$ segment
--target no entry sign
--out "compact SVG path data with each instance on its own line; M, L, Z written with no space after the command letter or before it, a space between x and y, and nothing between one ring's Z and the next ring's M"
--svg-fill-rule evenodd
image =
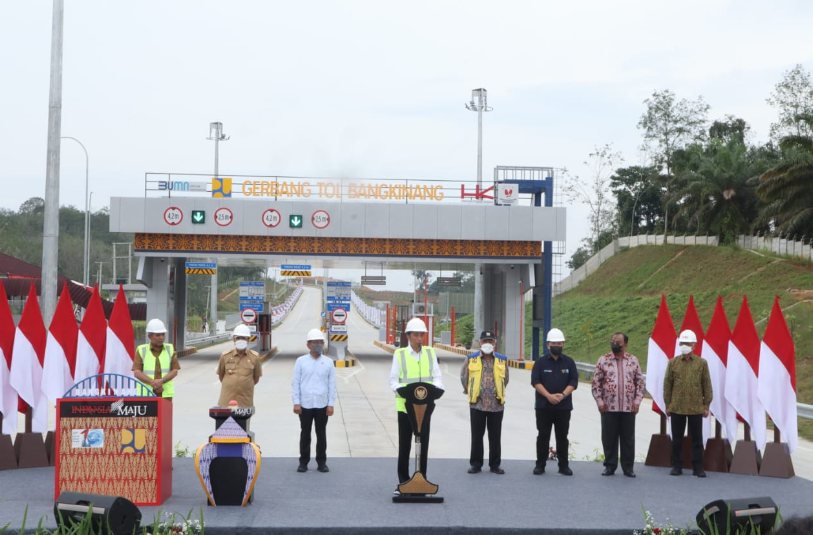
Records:
M257 314L255 310L251 308L247 308L242 310L240 314L242 322L247 324L251 324L255 322L257 318Z
M345 323L347 316L347 311L341 308L338 308L332 311L332 318L333 322L341 324Z

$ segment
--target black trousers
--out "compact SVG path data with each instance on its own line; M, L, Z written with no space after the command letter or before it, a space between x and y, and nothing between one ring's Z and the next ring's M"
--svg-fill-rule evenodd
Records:
M605 459L604 466L615 470L619 462L619 442L621 454L621 466L624 471L633 470L635 455L635 412L605 412L601 414L602 434L602 442Z
M300 440L300 463L306 464L310 461L311 438L311 431L312 425L315 421L316 443L316 460L319 465L326 463L326 427L328 419L326 407L309 409L303 408L301 414L299 415L301 427Z
M702 422L703 418L702 414L692 415L684 415L672 413L671 418L672 444L672 463L674 467L682 467L682 449L684 433L686 428L687 421L692 444L692 464L694 469L701 469L703 466L703 451Z
M398 460L397 467L399 482L404 483L411 478L409 467L411 448L414 438L412 427L407 413L398 411L398 418L399 440ZM422 453L419 465L421 473L426 477L431 418L424 420L422 425L421 442Z
M538 432L536 447L537 458L535 466L544 467L549 455L549 449L551 430L552 426L555 433L556 448L558 460L558 464L560 468L568 467L569 463L568 458L568 448L569 444L568 439L569 425L572 411L566 410L536 409L536 424Z
M482 468L484 460L484 446L483 439L486 428L488 431L489 455L489 468L498 468L501 463L501 429L504 411L499 411L491 412L470 408L471 438L471 443L470 464L474 467Z

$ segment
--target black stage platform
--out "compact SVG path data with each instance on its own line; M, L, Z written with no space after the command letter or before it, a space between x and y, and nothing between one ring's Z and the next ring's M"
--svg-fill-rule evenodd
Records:
M813 482L802 478L780 479L709 473L707 479L669 476L668 469L636 465L636 480L620 475L601 477L602 464L584 461L571 462L574 477L558 476L555 463L548 463L548 473L539 477L532 474L533 461L504 461L505 476L488 473L467 474L468 462L458 459L430 459L428 479L439 485L444 504L394 504L391 500L396 481L396 459L387 458L328 458L330 473L318 473L312 461L309 473L296 473L296 458L263 458L253 506L208 508L191 459L174 459L173 495L161 509L185 516L191 509L197 518L202 507L207 534L346 534L483 533L594 534L626 535L644 526L644 506L659 523L669 518L674 525L685 526L692 523L699 510L712 500L769 496L779 505L783 517L813 514ZM54 469L44 468L0 472L0 531L8 521L12 530L20 529L27 504L28 508L27 528L35 527L40 517L47 515L44 526L54 528L53 507ZM141 507L145 520L153 518L159 508Z

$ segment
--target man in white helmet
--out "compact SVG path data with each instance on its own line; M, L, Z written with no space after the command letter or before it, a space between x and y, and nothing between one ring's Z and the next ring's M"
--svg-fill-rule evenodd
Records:
M559 473L570 477L573 473L569 466L569 444L568 440L569 426L573 405L571 395L578 385L578 371L574 360L563 353L565 338L561 330L553 327L546 336L548 352L534 362L531 375L531 383L536 392L535 410L538 433L536 447L537 458L533 474L540 475L545 473L546 462L549 456L549 448L551 429L555 432L556 451L559 469Z
M141 345L136 348L132 370L136 379L150 386L156 395L172 401L174 394L174 384L173 379L177 376L180 365L172 344L164 343L167 331L163 322L159 319L152 319L148 322L146 332L150 343Z
M410 479L409 460L413 437L412 426L406 411L405 399L397 394L397 389L413 382L424 382L433 384L437 388L445 390L434 349L430 347L424 346L427 329L425 323L419 318L413 318L407 322L405 329L408 345L394 351L390 377L390 387L395 394L399 434L399 448L397 468L399 483L405 483ZM426 477L430 429L429 421L424 421L421 431L421 445L422 451L420 471ZM402 371L406 369L406 377Z
M293 412L299 416L301 429L300 438L300 457L297 472L307 472L311 450L311 429L315 426L316 440L316 454L317 470L324 473L329 471L326 461L326 427L329 417L333 415L336 395L336 385L335 366L332 359L324 355L324 333L318 329L311 329L307 334L307 345L309 352L296 360L292 382L292 390Z
M249 407L254 406L253 398L255 386L259 381L262 374L262 364L260 356L257 352L247 349L251 334L249 327L243 324L238 324L233 331L233 338L234 348L226 351L221 354L217 370L217 374L221 383L221 390L218 402L218 406L226 406L234 399L239 407Z
M679 336L679 347L681 355L670 360L665 373L663 390L667 416L671 418L672 444L672 466L671 475L678 476L682 474L682 444L687 422L692 443L692 454L693 476L698 477L707 477L703 468L703 450L702 419L708 417L710 403L713 397L708 361L693 353L697 341L695 333L690 330L683 330Z

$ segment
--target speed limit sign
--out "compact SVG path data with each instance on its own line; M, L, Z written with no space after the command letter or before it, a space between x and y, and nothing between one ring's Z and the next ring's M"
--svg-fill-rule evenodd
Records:
M255 322L257 318L257 314L255 310L251 308L247 308L242 311L240 315L243 322L247 324L251 324Z

